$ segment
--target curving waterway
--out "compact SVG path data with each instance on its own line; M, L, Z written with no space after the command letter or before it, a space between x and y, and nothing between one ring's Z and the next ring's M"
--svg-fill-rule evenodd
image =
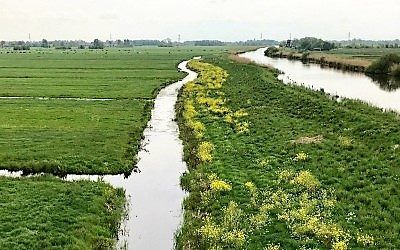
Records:
M322 89L329 94L352 99L357 99L383 109L400 112L400 82L393 79L373 79L362 73L348 72L321 66L317 64L308 63L304 63L294 60L289 60L285 58L271 58L264 55L266 48L262 48L255 51L247 52L240 55L242 57L250 60L258 64L265 65L269 65L283 72L279 77L284 83L302 85L317 90Z
M69 181L84 180L91 180L96 181L100 179L118 188L124 188L128 199L127 210L129 216L122 222L117 249L123 249L158 250L174 248L174 243L175 234L179 228L183 217L182 204L186 194L180 187L180 178L187 169L186 164L183 160L183 145L179 137L179 130L175 118L175 105L177 101L178 93L184 84L197 78L197 74L187 68L187 60L177 66L182 71L188 74L184 79L168 86L161 90L155 100L151 118L144 132L145 138L142 142L142 148L138 155L138 170L127 178L123 175L108 175L104 176L90 175L69 175L65 178ZM2 170L0 176L16 177L22 176L22 172L10 172Z

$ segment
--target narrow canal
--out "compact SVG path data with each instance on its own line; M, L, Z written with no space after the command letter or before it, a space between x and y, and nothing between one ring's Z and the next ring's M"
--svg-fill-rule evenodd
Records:
M138 155L139 159L138 168L140 172L134 173L127 179L122 175L118 176L103 176L104 180L116 187L121 187L125 189L128 200L128 218L123 222L118 244L118 248L135 249L174 249L174 236L179 227L183 217L182 204L186 194L180 187L180 178L186 170L186 165L183 159L183 147L182 142L179 138L179 130L175 118L175 106L179 91L184 84L197 78L197 74L187 68L187 60L178 65L179 69L188 74L185 78L162 89L156 98L150 121L144 132L145 138L142 143L142 149ZM68 175L67 180L76 180L89 179L96 180L99 176L80 176Z

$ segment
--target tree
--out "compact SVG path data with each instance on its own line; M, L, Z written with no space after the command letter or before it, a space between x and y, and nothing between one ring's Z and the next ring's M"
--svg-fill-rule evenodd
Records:
M49 48L49 44L47 40L46 39L42 39L42 42L41 47L45 48Z
M0 44L1 48L3 48L6 42L5 41L1 41Z
M98 39L94 39L94 42L93 40L92 46L88 47L91 49L104 49L104 43Z

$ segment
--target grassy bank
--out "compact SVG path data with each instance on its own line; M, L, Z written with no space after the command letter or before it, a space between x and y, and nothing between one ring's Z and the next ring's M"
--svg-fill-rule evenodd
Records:
M199 80L186 86L178 105L181 134L185 144L185 155L191 171L182 179L182 185L191 193L185 202L185 220L182 231L178 237L178 249L300 249L394 249L400 247L397 235L400 227L398 190L400 135L398 114L384 113L377 109L355 101L345 100L339 103L331 100L322 93L310 91L297 86L287 86L278 81L272 71L254 65L237 63L222 57L208 57L205 61L212 64L192 63L191 67L201 72Z
M0 239L0 249L112 249L115 245L121 218L124 213L123 209L125 200L123 189L115 189L101 182L63 182L51 177L41 177L39 178L24 178L20 179L0 178Z

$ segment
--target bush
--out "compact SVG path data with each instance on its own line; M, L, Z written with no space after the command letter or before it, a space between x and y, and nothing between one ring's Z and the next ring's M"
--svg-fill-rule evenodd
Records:
M400 64L397 65L392 67L390 74L395 77L400 78Z
M279 51L279 49L275 47L268 47L266 51L264 53L265 56L274 57L276 57L278 55Z
M306 60L307 62L308 56L311 54L309 52L304 52L301 57L301 61L305 62Z
M14 46L13 49L14 51L23 50L30 50L30 47L27 45L16 45L18 46Z
M388 54L383 56L379 59L373 63L367 68L366 72L370 74L387 74L391 73L391 69L394 67L399 68L395 66L397 65L395 64L400 64L400 56L399 56L395 54Z

